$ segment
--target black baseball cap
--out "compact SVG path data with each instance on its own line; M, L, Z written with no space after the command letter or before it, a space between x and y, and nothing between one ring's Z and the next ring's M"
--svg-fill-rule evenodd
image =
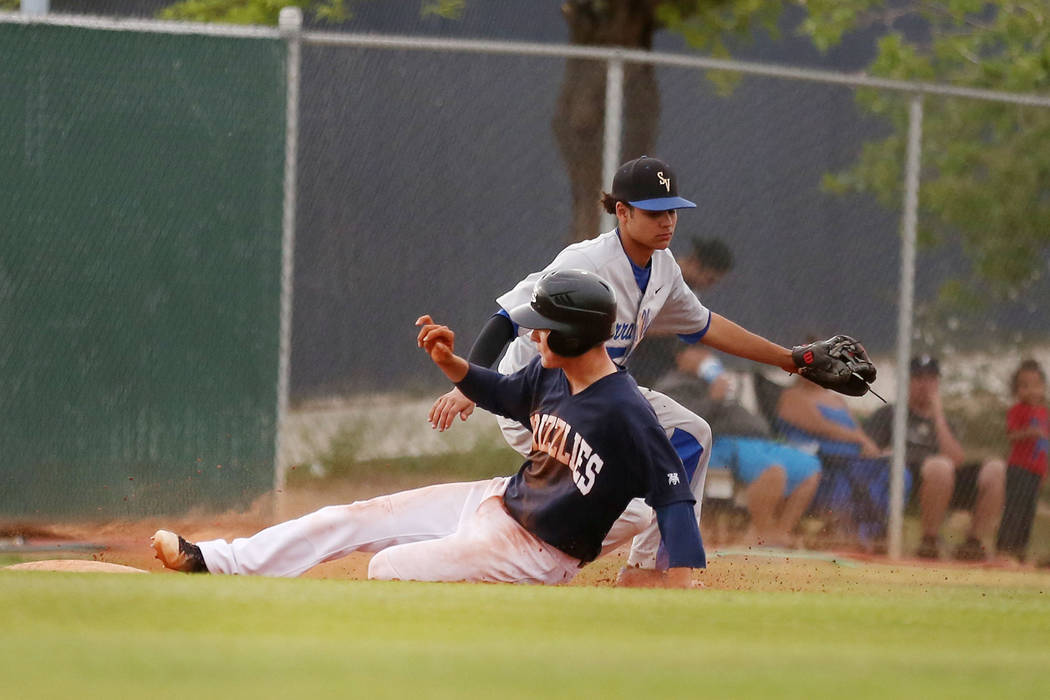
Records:
M611 195L616 199L624 201L634 207L649 211L662 211L685 208L695 208L696 204L679 196L677 187L678 179L671 167L661 160L646 155L621 165L614 176Z
M929 355L920 355L912 358L910 362L910 373L913 375L933 375L940 376L939 364L936 358Z

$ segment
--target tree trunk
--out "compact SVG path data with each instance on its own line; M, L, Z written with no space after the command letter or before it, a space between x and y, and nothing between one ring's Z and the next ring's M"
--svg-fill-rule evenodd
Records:
M569 174L573 205L571 226L568 235L570 242L591 238L599 232L601 210L599 202L602 190L610 188L612 183L602 182L602 163L605 109L606 66L604 62L580 59L568 59L562 88L552 126ZM617 46L650 50L656 24L654 12L659 0L568 0L561 7L570 31L570 43L576 45ZM655 140L660 111L660 96L652 65L626 63L624 70L624 116L621 161L650 153Z

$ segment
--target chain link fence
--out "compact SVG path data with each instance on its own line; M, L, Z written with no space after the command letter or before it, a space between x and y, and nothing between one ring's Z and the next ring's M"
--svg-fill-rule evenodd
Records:
M295 30L222 38L224 28L149 22L83 26L80 19L30 23L4 15L0 35L19 57L60 31L68 61L101 67L97 73L45 69L45 58L5 64L0 139L15 166L5 172L2 297L8 338L37 338L9 345L0 365L7 386L35 373L46 374L49 388L4 393L5 436L24 458L5 465L7 507L31 499L65 511L67 485L56 475L75 462L82 483L127 470L127 461L111 452L81 449L85 444L130 444L97 404L116 401L151 425L169 425L173 435L200 435L200 423L181 418L192 407L218 417L238 404L266 425L223 430L277 463L278 485L286 468L322 461L332 438L350 431L361 459L464 450L492 437L494 424L480 415L437 439L424 424L425 407L446 385L414 343L416 317L427 312L456 329L463 350L496 307L495 298L526 274L543 266L573 237L571 183L552 128L567 59L654 61L660 101L654 152L678 168L682 194L698 202L698 209L682 213L672 251L686 257L697 238L720 238L732 249L735 265L720 283L698 293L709 308L785 346L844 331L863 339L881 370L876 390L892 402L905 384L894 370L903 352L939 354L946 402L971 458L1007 454L1004 425L1010 370L1025 356L1048 362L1045 258L1018 293L987 290L969 274L981 261L957 224L934 228L923 206L916 213L919 238L935 230L944 244L918 247L907 338L899 338L907 225L903 213L909 99L918 94L939 119L980 99L1021 124L1046 121L1046 101L990 94L938 94L932 87L749 64L547 45L404 39ZM127 295L137 302L175 278L201 294L167 308L173 320L185 314L185 339L215 368L212 380L193 361L163 363L175 388L169 391L145 376L129 394L118 380L128 358L82 345L101 330L90 309L126 307L91 284L78 288L62 281L78 264L113 268L113 259L125 259ZM91 90L103 116L122 109L143 115L135 122L99 117L91 131L39 128L51 108L41 81L59 75L76 90ZM884 168L896 193L889 198L839 185L870 146L896 136L901 141ZM33 140L82 160L83 177L56 186L33 178ZM287 302L287 396L280 381L280 236L282 200L295 211L284 224L285 255L295 250ZM181 474L209 451L180 444L133 456L165 475ZM923 185L946 168L937 132L923 136L918 204L926 202ZM84 219L102 203L108 218L93 225L93 239L113 235L115 219L140 222L109 248L84 245ZM297 123L285 123L287 45L299 46ZM115 317L125 343L137 353L158 342L156 330ZM287 126L296 137L294 192L279 192ZM891 119L874 117L857 102L859 88L896 103ZM755 410L753 366L726 356L725 365L742 377L742 399ZM986 302L967 311L945 305L944 290L963 286ZM631 368L652 382L669 369L666 354L646 367L644 350ZM62 324L72 296L84 310L60 339L41 330ZM24 436L58 434L72 447L58 455ZM46 244L69 263L42 256L14 264L17 254ZM241 376L247 349L257 349L261 361L250 380ZM881 405L871 396L849 403L859 419ZM56 405L96 416L91 424L70 423ZM136 206L133 183L163 203L151 208ZM36 224L60 199L67 214L60 222ZM157 402L182 408L162 418L141 409ZM197 249L198 264L178 273L175 262ZM288 400L278 459L272 437ZM1003 222L1021 222L1031 213L1022 202ZM46 486L24 480L57 464ZM44 309L25 313L26 299L49 299ZM732 89L710 77L733 69ZM259 401L229 401L248 386ZM184 78L189 61L199 61L197 80ZM415 425L404 419L404 406L419 408ZM128 162L144 164L148 180Z

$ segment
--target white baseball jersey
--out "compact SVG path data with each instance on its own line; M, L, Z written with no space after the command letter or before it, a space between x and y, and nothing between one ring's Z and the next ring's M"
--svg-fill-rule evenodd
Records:
M684 281L680 268L669 250L653 251L646 290L642 293L636 275L636 268L628 257L620 241L618 230L614 229L595 238L568 246L543 270L530 275L496 300L505 311L530 301L534 285L542 275L554 269L581 269L594 272L610 283L616 295L617 315L613 337L604 343L609 355L619 365L625 365L630 353L649 330L678 334L687 342L697 342L709 328L711 315ZM712 439L710 427L703 419L663 394L649 389L642 389L643 396L649 401L682 460L690 479L690 488L696 500L695 511L699 521ZM635 538L628 559L628 565L649 568L656 566L660 537L654 513L641 499L635 499L624 514L623 521L649 519L649 526ZM502 374L510 374L527 365L539 351L526 332L522 331L511 343L497 367ZM526 457L531 449L531 432L517 421L500 417L498 421L508 443Z
M613 337L605 343L609 356L619 365L624 365L630 353L649 330L676 333L696 342L706 331L712 316L684 281L679 266L669 250L653 251L648 284L644 293L639 288L635 273L635 268L623 249L616 229L595 238L568 246L544 269L529 275L511 290L497 298L498 304L507 311L530 300L535 284L542 275L552 270L576 268L594 272L611 284L617 298L617 316ZM509 347L498 367L501 373L510 374L525 366L539 351L523 330Z

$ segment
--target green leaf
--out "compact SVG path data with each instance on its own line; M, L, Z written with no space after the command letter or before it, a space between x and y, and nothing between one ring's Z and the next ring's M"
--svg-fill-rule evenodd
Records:
M431 15L442 17L446 19L461 19L465 6L465 0L422 0L421 15L426 17Z

